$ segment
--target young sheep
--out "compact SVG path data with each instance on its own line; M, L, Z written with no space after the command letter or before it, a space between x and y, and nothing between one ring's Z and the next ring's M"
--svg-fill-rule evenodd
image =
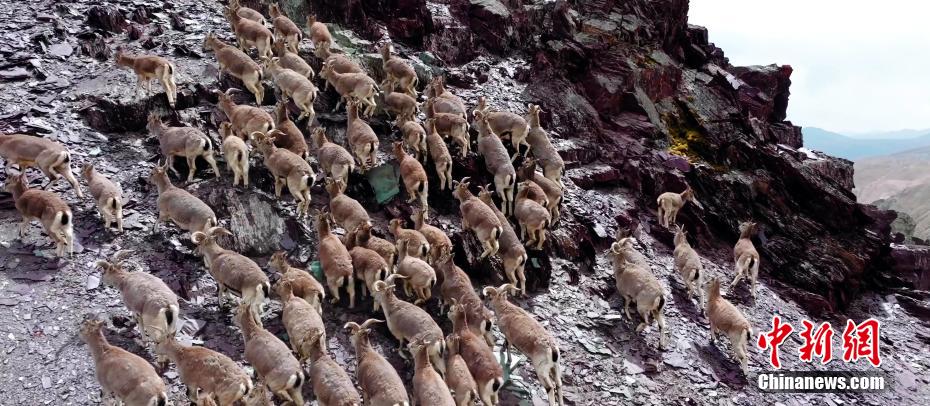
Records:
M176 364L178 376L187 388L187 395L189 399L199 405L198 397L204 397L210 400L214 400L220 406L231 406L251 393L253 386L251 378L237 363L222 353L201 346L187 346L179 343L171 336L157 343L155 351L159 356L165 357ZM203 393L198 396L198 391Z
M262 83L264 76L261 66L254 61L246 54L237 48L221 41L211 32L206 35L203 45L203 51L211 50L216 54L216 58L219 65L219 73L225 72L239 79L248 90L255 96L256 104L260 106L264 98L264 87Z
M166 172L167 162L163 166L154 167L149 178L150 182L156 185L158 196L157 200L158 216L152 231L157 233L161 223L171 220L180 228L186 231L205 231L218 224L216 216L210 206L205 203L185 190L177 187L172 184Z
M237 9L231 8L227 8L225 13L227 18L230 22L238 43L240 49L246 51L252 48L257 49L259 57L272 57L272 45L275 41L275 38L271 31L266 28L264 24L240 16Z
M173 291L157 276L144 272L128 272L122 268L122 263L129 251L118 251L109 262L101 260L96 262L96 266L103 270L101 281L119 290L124 304L134 316L141 333L154 342L158 342L168 337L173 337L178 328L179 306L177 298Z
M479 199L487 205L495 214L499 220L502 226L502 232L499 238L499 253L502 260L505 274L510 283L519 287L522 295L526 297L526 286L525 267L528 257L525 247L516 234L509 222L501 211L497 208L492 199L492 193L489 189L490 185L486 186L479 186Z
M345 286L349 296L350 308L354 308L355 300L355 282L351 256L346 248L336 235L331 233L328 213L320 212L316 219L316 224L319 241L319 257L321 266L326 279L326 283L333 297L330 302L337 303L340 299L339 288Z
M370 168L376 165L377 157L377 152L379 145L379 139L369 124L360 118L358 114L358 102L352 101L347 104L347 122L346 135L348 143L362 172L366 171Z
M497 319L497 323L505 337L503 348L506 352L508 363L510 358L510 344L529 358L533 365L541 384L546 391L550 405L564 405L562 389L561 369L559 364L560 350L556 340L530 313L508 301L507 296L509 292L514 292L518 289L512 285L506 284L498 288L490 287L484 287L483 294L491 300Z
M214 156L212 144L207 136L200 130L190 126L178 127L170 127L164 124L157 115L151 114L148 119L147 130L158 139L161 152L169 164L168 168L177 176L181 176L174 167L175 157L185 157L189 166L188 182L192 182L196 171L196 157L203 157L210 165L216 177L220 175Z
M477 385L472 377L467 365L462 357L458 352L459 344L457 335L450 335L446 337L447 346L449 350L446 362L447 366L445 380L448 387L453 393L456 406L473 406L478 399Z
M384 239L371 234L372 225L368 223L362 223L349 240L351 245L364 247L372 250L378 253L388 265L392 274L394 268L395 260L397 256L397 252L396 245Z
M285 184L297 203L297 212L299 217L307 216L309 212L309 207L311 200L310 189L315 182L316 178L315 174L307 161L289 150L276 147L274 143L275 138L256 132L251 135L256 141L256 147L264 158L264 163L275 179L275 195L277 199L281 197L282 188Z
M427 151L427 137L426 132L423 126L412 118L398 116L398 126L402 135L403 142L407 148L413 151L417 160L424 161Z
M666 192L662 194L657 198L658 214L660 225L667 227L676 223L677 214L687 201L696 202L693 190L689 186L681 193Z
M390 274L390 267L378 253L370 249L359 246L354 246L349 252L352 259L352 263L355 274L355 278L362 281L362 296L367 296L372 289L376 281L382 280ZM373 311L379 311L379 303L373 300Z
M411 219L414 223L414 229L424 236L429 246L429 251L426 257L428 262L432 265L436 265L441 258L452 253L452 243L448 235L440 229L427 223L428 212L428 208L420 208L411 215Z
M310 368L308 377L313 387L313 391L319 405L324 406L332 405L336 406L347 405L361 405L362 399L350 377L343 368L330 357L326 350L324 341L318 340L316 346L312 348L310 356Z
M355 170L355 162L351 154L342 146L332 142L325 136L325 128L319 127L313 131L312 136L313 145L317 150L317 159L321 169L326 177L341 181L342 186L347 187L349 180L349 174Z
M479 396L483 404L491 406L499 403L498 392L502 387L504 382L502 368L485 339L474 334L469 327L465 310L463 305L455 303L453 299L453 303L450 309L449 316L453 324L453 335L457 337L458 348L454 351L460 354L465 361L473 378L476 383Z
M316 15L307 15L306 23L310 35L309 36L314 47L314 55L324 60L329 53L332 42L332 37L327 27L324 23L317 21Z
M248 307L240 306L237 312L236 320L241 330L245 346L244 357L254 369L259 381L279 397L290 401L297 405L304 405L301 388L306 378L300 363L292 354L288 346L274 335L263 328L260 321Z
M443 77L438 76L434 77L430 87L427 89L426 94L428 98L435 99L444 99L450 101L454 107L449 111L446 112L461 115L462 118L466 118L466 109L464 101L461 97L457 96L445 89L444 85L445 85ZM436 109L437 112L442 110Z
M101 329L103 322L95 320L85 320L81 326L79 334L82 340L87 344L95 363L96 377L101 386L104 404L120 402L130 405L152 405L163 406L167 404L167 397L166 386L151 364L142 358L121 348L109 344Z
M131 55L124 52L120 49L115 56L115 61L118 67L127 67L133 70L137 77L136 95L143 86L147 96L151 93L151 80L156 79L160 81L165 89L169 104L173 109L176 105L177 95L177 86L175 80L175 76L176 68L173 63L162 57L150 55Z
M548 207L549 203L548 201L548 197L543 189L539 185L534 182L530 180L522 180L519 185L519 189L526 191L526 197L544 207Z
M20 239L25 237L26 230L34 219L39 220L48 236L56 245L56 253L59 257L63 257L67 249L69 255L73 257L73 221L74 217L68 205L55 193L36 189L29 189L25 173L9 177L3 189L11 194L17 210L23 218L20 228Z
M757 233L757 223L753 222L744 222L739 226L740 237L734 247L734 261L736 274L731 284L731 290L746 275L751 283L751 294L754 299L756 296L756 288L760 263L760 257L758 252L752 242L751 237Z
M384 43L380 49L382 57L382 67L385 75L385 79L381 84L381 88L388 91L392 90L398 85L404 93L415 99L417 96L416 87L418 84L418 77L412 66L401 58L392 55L393 47L390 43Z
M408 297L412 296L411 293L411 287L417 298L413 304L416 305L427 302L431 297L432 288L435 286L437 279L435 271L427 262L419 258L406 255L408 240L399 240L398 247L399 254L398 263L396 269L396 274L402 276L404 280L404 290Z
M461 183L454 183L454 188L453 195L459 202L463 229L473 231L478 239L482 243L484 250L480 257L481 259L497 253L499 249L499 239L503 231L501 220L495 215L494 211L483 202L472 194L469 189L468 178L464 178Z
M20 171L25 172L28 167L36 166L49 178L50 182L45 188L49 187L62 176L69 182L79 198L83 198L83 194L77 180L74 176L70 167L71 155L67 148L61 144L44 138L22 134L0 134L0 156L6 161L5 172L9 173L13 164L19 165Z
M268 24L267 23L264 17L260 12L248 7L240 6L240 0L229 0L229 8L237 10L237 14L242 18L248 19L259 23L264 26ZM263 4L264 0L262 0Z
M402 242L406 242L405 246L407 250L406 255L424 259L428 258L431 247L426 237L417 230L404 228L404 220L400 219L392 219L389 224L391 232L395 239L398 252L400 251Z
M346 187L341 180L335 180L327 179L326 184L326 190L330 196L330 209L335 222L347 231L356 229L363 223L371 223L369 215L367 211L358 201L343 193Z
M431 364L428 352L427 350L432 343L428 341L419 341L409 343L409 349L414 358L414 375L412 379L414 399L413 404L443 406L455 406L455 402L449 388L444 380L436 371Z
M209 274L216 281L217 287L218 305L223 306L226 293L241 297L242 303L250 309L256 322L260 323L264 300L270 296L271 286L267 276L253 260L238 253L221 247L216 240L219 235L233 235L223 227L212 227L205 232L196 231L192 234L191 240L197 247L197 251L204 255L204 262Z
M320 77L324 78L334 87L341 97L340 101L337 103L336 108L343 102L355 101L364 104L366 108L364 113L367 117L371 116L377 106L374 98L378 88L373 79L364 73L340 73L335 70L333 65L329 65L324 62L320 73Z
M443 357L446 348L441 329L426 311L415 305L397 298L394 292L394 280L403 277L393 273L383 281L376 281L373 288L375 300L379 301L387 322L391 334L399 341L398 354L403 358L407 359L403 352L405 341L410 342L417 340L429 340L432 344L428 346L429 355L434 367L443 375L445 368Z
M561 179L564 173L565 164L559 153L552 145L546 131L541 127L539 117L540 109L539 105L529 104L526 119L529 125L529 129L527 135L527 140L531 153L542 168L544 176L556 183L562 188L564 188Z
M277 42L285 42L293 53L298 53L298 46L303 37L303 33L301 29L281 11L277 3L272 3L269 7L269 14L272 19L272 23L274 30L274 37L284 39Z
M527 233L529 236L528 244L535 242L535 249L542 250L546 237L546 229L550 226L551 218L547 209L543 206L527 197L529 189L526 181L519 183L519 191L516 196L515 215L518 220L521 231L521 236L525 241Z
M563 188L559 183L555 182L536 171L536 161L531 159L526 159L518 172L518 179L531 181L541 188L545 194L547 199L546 207L549 210L553 225L558 224L560 216L560 208L563 197Z
M280 278L278 283L287 283L293 295L302 298L313 306L319 314L322 314L321 304L325 298L325 293L322 285L311 275L307 271L294 267L290 266L284 251L276 251L269 260L268 265L270 269L280 274Z
M241 182L245 187L249 187L249 150L245 141L241 138L235 135L232 129L232 124L224 121L220 125L218 131L223 140L222 147L222 151L228 167L232 170L234 176L232 185L235 186Z
M232 100L231 95L232 88L223 93L218 93L219 100L218 105L227 117L237 135L244 139L248 139L254 132L266 133L275 128L274 120L267 112L260 108L246 105L238 105Z
M498 194L502 199L501 210L505 215L513 214L514 195L516 186L516 172L512 164L510 157L497 134L491 131L489 120L480 112L475 117L478 130L478 153L484 157L486 169L493 175L495 187Z
M392 365L371 346L368 336L371 327L376 323L380 323L384 321L373 319L369 319L360 325L354 322L345 323L344 329L350 330L350 339L354 347L357 364L356 373L356 378L362 390L364 405L409 406L410 402L406 390L400 377Z
M88 184L91 195L94 199L101 217L104 221L105 225L105 229L109 230L111 223L115 222L119 232L123 232L122 193L120 187L115 184L104 175L95 170L94 166L90 163L86 163L82 168L82 175Z
M499 112L491 111L487 106L486 97L480 96L478 105L475 110L474 116L476 121L480 118L486 120L490 131L502 138L509 138L516 154L520 153L521 145L526 145L529 149L530 145L526 140L530 127L526 120L521 116L517 114L509 112Z
M311 66L295 51L290 51L287 47L284 41L277 41L273 46L274 53L278 60L279 65L283 68L292 70L309 79L313 79L315 75L315 72Z
M295 71L281 67L280 63L278 58L272 58L266 62L265 67L272 76L282 95L281 101L285 103L292 99L301 110L298 120L308 118L309 122L312 122L316 115L313 104L315 102L318 90L314 84L305 76Z
M450 96L448 97L436 96L428 98L426 102L425 111L427 118L433 118L435 114L450 114L459 117L463 119L467 119L463 104L459 104L461 99L453 99L454 96L450 93L446 92L446 96Z
M699 300L698 304L703 308L704 298L703 280L704 270L699 256L696 251L692 248L687 239L687 234L683 227L676 225L676 233L674 237L674 263L676 268L680 274L690 296L691 295L697 294Z
M389 89L382 93L379 93L377 99L378 103L389 117L392 113L395 117L394 125L398 127L403 120L411 120L417 115L418 105L415 98L405 93L394 92Z
M468 130L469 127L466 119L459 115L451 113L432 112L430 119L432 119L432 126L438 134L442 135L444 139L450 139L459 146L459 150L462 158L466 157L470 149L470 136ZM429 104L427 111L431 111L435 108L435 104Z
M309 156L309 149L303 134L294 122L288 117L287 103L280 100L275 109L275 129L268 134L274 137L274 142L277 147L287 149L306 160Z
M625 239L620 242L613 242L609 252L614 258L613 267L617 290L624 300L624 311L627 318L632 319L629 312L629 306L631 302L636 304L637 313L644 319L636 328L636 332L641 332L651 323L650 316L656 321L660 330L660 337L659 344L660 348L665 348L667 339L666 326L663 311L666 302L664 289L658 280L649 269L629 261L625 256L625 251L632 248L632 239Z
M418 200L421 208L428 208L428 181L426 171L417 159L410 155L404 150L404 144L400 141L395 141L393 145L393 151L395 158L399 163L400 175L406 191L408 195L408 204Z
M451 253L440 259L437 268L443 276L443 281L440 287L440 314L446 304L450 305L456 303L462 305L470 322L468 327L477 335L482 336L491 348L494 344L494 339L492 331L493 321L493 313L485 307L475 290L468 275L459 267L454 264Z
M285 281L277 284L278 294L282 301L282 323L286 329L291 347L298 354L301 365L308 359L316 346L326 342L326 334L323 322L320 314L314 306L295 294L289 282Z
M427 120L430 131L425 139L428 152L434 163L437 174L440 180L440 190L452 189L452 158L446 144L437 131L433 119Z
M706 312L710 325L710 338L712 342L716 341L718 331L722 331L730 340L733 353L740 363L743 373L748 376L748 355L746 349L747 344L752 338L753 332L750 324L741 312L729 301L720 295L720 282L715 277L707 287L707 297Z

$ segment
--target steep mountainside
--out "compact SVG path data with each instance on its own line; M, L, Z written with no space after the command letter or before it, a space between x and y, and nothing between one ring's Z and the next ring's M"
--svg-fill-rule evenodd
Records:
M851 160L858 161L863 158L886 155L926 146L930 146L930 131L918 134L906 133L893 133L889 135L876 134L874 138L867 134L860 137L853 137L813 127L804 127L802 131L806 148L824 152L830 155ZM902 135L911 135L906 138Z

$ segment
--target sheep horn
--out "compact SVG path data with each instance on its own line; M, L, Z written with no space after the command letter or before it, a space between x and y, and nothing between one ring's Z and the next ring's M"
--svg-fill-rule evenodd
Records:
M367 320L361 324L360 329L368 329L372 326L379 323L384 323L384 320L374 319L369 319Z
M200 244L204 241L206 240L207 236L205 233L198 231L191 234L191 241L195 244L199 245Z
M491 286L486 286L482 291L482 293L485 297L496 296L497 294L497 289Z

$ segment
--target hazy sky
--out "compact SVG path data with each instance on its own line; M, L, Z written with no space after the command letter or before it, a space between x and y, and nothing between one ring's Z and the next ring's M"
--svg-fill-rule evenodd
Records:
M796 125L820 127L839 132L883 131L910 128L930 128L930 25L927 20L930 15L930 2L906 0L871 1L851 0L789 0L771 1L749 0L690 0L689 23L707 26L711 42L722 48L733 65L790 64L794 69L787 117Z

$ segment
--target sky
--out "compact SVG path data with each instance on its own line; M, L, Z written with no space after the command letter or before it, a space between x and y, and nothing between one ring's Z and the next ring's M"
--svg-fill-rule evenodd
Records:
M720 47L733 65L789 64L793 69L788 118L796 125L817 127L848 134L881 131L930 128L930 24L926 21L930 13L930 2L907 0L868 1L856 0L690 0L689 23L708 27L710 41Z

